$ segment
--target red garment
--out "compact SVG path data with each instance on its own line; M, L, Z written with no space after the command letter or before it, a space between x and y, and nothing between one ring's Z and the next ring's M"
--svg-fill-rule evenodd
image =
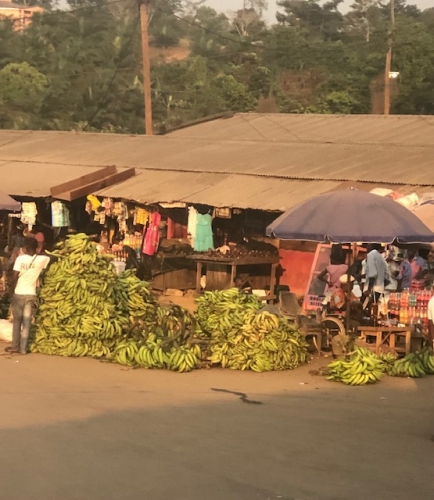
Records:
M143 244L142 252L143 254L151 256L155 254L158 248L160 236L160 228L161 216L158 212L154 212L152 215L150 224L146 232Z

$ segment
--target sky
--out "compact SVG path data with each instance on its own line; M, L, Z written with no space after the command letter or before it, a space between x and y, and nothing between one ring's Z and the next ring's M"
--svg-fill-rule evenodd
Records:
M243 6L243 0L206 0L206 5L214 8L219 11L222 11L228 14L232 13ZM268 12L264 14L264 15L268 21L273 22L275 21L275 15L277 8L277 0L268 0L269 7ZM434 7L434 0L408 0L407 3L410 4L415 4L421 9L429 8L430 7ZM354 1L350 0L344 0L343 6L348 7Z

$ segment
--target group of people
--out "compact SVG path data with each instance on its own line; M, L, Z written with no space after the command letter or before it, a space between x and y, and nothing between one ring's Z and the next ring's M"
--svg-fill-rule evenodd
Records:
M407 290L420 290L425 288L429 275L428 260L422 256L423 250L419 252L412 250L401 251L391 246L387 251L381 244L372 244L368 246L366 255L362 253L349 270L345 253L340 245L333 245L330 257L330 264L319 274L318 279L326 283L326 288L325 292L329 306L332 311L345 313L349 287L352 291L352 302L360 301L366 305L378 304L383 297L385 301L389 293Z

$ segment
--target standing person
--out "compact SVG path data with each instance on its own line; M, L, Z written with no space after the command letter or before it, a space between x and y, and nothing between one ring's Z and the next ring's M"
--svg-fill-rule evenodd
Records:
M36 252L39 256L45 252L45 236L40 227L39 226L35 226L32 231L37 242L37 248Z
M423 290L425 287L428 274L429 273L427 261L420 256L417 252L413 250L409 250L407 254L408 258L412 271L412 277L411 286L412 290Z
M14 294L11 303L13 318L13 332L12 345L4 350L7 352L14 353L26 354L33 312L33 307L36 301L36 288L39 277L49 264L50 260L48 256L40 255L36 255L37 246L37 242L35 238L25 238L24 245L24 255L17 257L13 269L14 273L12 289L14 290Z
M412 283L412 268L407 256L400 262L399 273L396 279L398 284L397 291L400 292L403 290L410 290Z
M326 283L327 285L326 292L330 289L336 289L341 287L340 277L347 273L349 267L345 263L345 256L341 246L339 245L333 245L331 252L330 259L330 264L318 275L318 279Z
M380 296L384 294L385 288L389 282L389 275L388 266L386 261L382 254L383 249L380 244L372 244L368 246L368 252L366 260L366 276L367 288L364 292L365 296L369 296L374 292L374 302L378 303Z

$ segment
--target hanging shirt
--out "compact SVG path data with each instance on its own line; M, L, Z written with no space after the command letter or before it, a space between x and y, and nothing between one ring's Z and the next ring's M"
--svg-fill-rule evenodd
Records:
M200 252L206 252L209 250L214 250L214 245L212 229L212 217L209 213L204 215L198 213L197 218L196 235L194 241L194 250Z
M150 224L146 232L143 244L142 252L143 254L151 256L155 254L158 248L160 236L160 228L161 216L158 212L154 212L152 215Z
M51 206L52 212L52 227L68 227L70 224L69 211L67 207L60 201L57 200L52 202Z
M196 235L197 221L197 217L198 213L196 209L195 208L191 206L188 210L188 222L187 231L190 236L191 244L194 248L194 243Z

